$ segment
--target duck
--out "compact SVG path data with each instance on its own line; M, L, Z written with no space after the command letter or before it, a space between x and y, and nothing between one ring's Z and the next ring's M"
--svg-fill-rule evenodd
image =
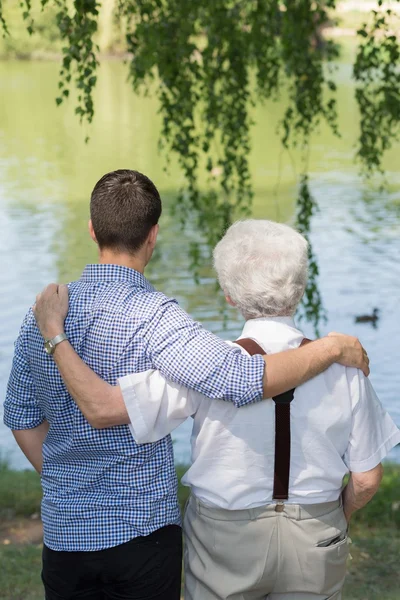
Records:
M374 308L372 314L368 314L356 316L355 318L355 322L358 323L371 323L376 324L379 318L379 310L378 308Z

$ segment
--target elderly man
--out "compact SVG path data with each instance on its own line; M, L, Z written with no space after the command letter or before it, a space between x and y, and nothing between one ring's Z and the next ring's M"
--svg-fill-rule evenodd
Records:
M155 370L121 378L120 382L134 438L138 443L153 442L164 437L189 416L193 417L192 465L183 480L193 491L186 510L184 525L186 540L186 600L279 600L340 599L348 553L348 525L353 512L363 507L377 491L382 475L381 461L400 440L400 432L380 403L369 381L360 371L333 365L328 370L281 398L283 404L268 402L254 404L238 411L226 402L216 402L167 381ZM228 302L238 308L247 321L237 343L252 352L255 340L267 354L298 347L305 337L293 322L293 315L304 292L307 279L307 242L299 233L284 225L266 221L248 220L234 224L215 248L214 262L220 284ZM282 463L286 441L292 452L287 457L289 472ZM350 471L350 480L342 494L342 479ZM274 424L274 413L282 408L283 412ZM285 410L287 415L291 413L285 430Z
M361 508L372 498L380 483L382 472L381 462L393 446L400 442L400 432L382 407L369 381L360 371L333 364L328 370L284 396L275 396L275 402L255 403L238 410L230 403L213 400L166 380L158 371L151 370L119 379L125 406L113 395L107 410L118 414L119 421L129 422L132 434L137 443L155 442L162 439L189 416L193 417L192 455L193 463L184 480L193 490L185 515L186 553L186 600L311 600L340 599L348 553L348 524L354 511ZM228 302L238 307L247 321L237 343L251 352L275 353L299 347L305 336L294 326L293 315L305 289L307 277L307 243L302 236L287 226L266 221L249 220L233 224L214 251L215 268ZM74 369L81 381L77 384L67 375L67 382L74 390L75 398L85 409L93 385L97 393L107 394L106 384L100 381L82 364L75 363ZM282 406L287 419L290 410L289 425L282 412L274 427L274 415ZM342 495L342 478L350 471L349 482ZM288 445L287 466L281 458L287 450Z
M278 431L281 424L273 419L279 405L267 402L252 405L238 412L225 402L215 402L167 381L158 372L150 371L122 378L120 382L134 438L139 443L160 440L189 416L193 417L192 455L193 463L183 481L193 489L185 516L186 554L186 600L260 600L267 597L276 600L340 599L348 552L348 526L352 513L366 504L378 489L382 473L381 461L400 440L400 432L382 407L368 379L359 371L334 365L322 374L293 391L290 411L291 429ZM238 307L247 321L237 344L250 350L255 340L267 354L298 347L304 338L293 322L293 315L304 292L307 279L307 241L288 226L265 221L248 220L234 224L215 248L214 261L219 281L229 303ZM278 446L283 453L285 442L275 437L291 435L290 477L284 496L284 473L275 453ZM350 480L342 495L342 480L349 471Z
M95 186L91 196L89 232L99 248L99 264L87 265L80 279L69 284L70 308L64 331L64 319L50 317L42 332L47 339L43 342L31 309L27 314L17 340L3 418L30 461L41 474L43 489L42 515L44 526L43 579L47 600L98 599L147 599L180 600L181 532L171 438L167 436L157 442L140 446L133 439L127 426L96 430L90 425L105 423L105 415L109 426L124 422L126 413L117 380L128 373L156 368L178 382L213 397L223 397L240 406L286 390L316 374L336 360L368 370L367 360L358 341L347 337L334 337L316 341L315 346L268 358L268 379L264 373L265 360L262 356L246 357L193 322L175 302L154 290L143 274L155 247L162 201L155 186L146 176L135 171L121 170L105 174ZM68 386L88 391L89 408L81 412L72 400L57 370L56 362L66 369ZM85 364L75 370L80 355L104 380L106 395L85 374L85 368L97 379ZM58 300L52 286L42 299ZM114 396L122 408L114 410L112 404ZM62 289L68 305L68 291ZM92 421L93 407L98 418Z

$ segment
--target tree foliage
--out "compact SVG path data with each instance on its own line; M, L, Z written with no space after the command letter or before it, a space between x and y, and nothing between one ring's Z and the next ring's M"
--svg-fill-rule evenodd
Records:
M356 92L356 97L360 112L360 134L357 153L364 172L368 177L376 171L383 172L382 165L382 159L386 151L391 148L393 141L398 140L400 132L400 48L398 36L400 29L399 18L394 15L391 8L372 11L371 20L358 31L361 41L354 66L353 74L357 83ZM381 8L384 0L379 0L378 4ZM391 4L396 4L397 0Z
M251 109L254 103L268 99L288 100L279 126L283 148L301 147L304 157L297 201L297 226L308 237L316 203L310 193L306 159L311 135L324 120L337 135L337 112L333 71L339 48L331 41L324 40L321 32L336 7L337 0L119 0L117 17L125 21L127 47L129 54L129 76L134 90L145 87L156 80L162 118L161 144L167 155L172 151L176 155L184 175L185 184L175 202L174 209L181 221L194 220L204 234L208 247L212 247L234 217L249 214L253 195L248 159L250 151ZM382 157L399 133L400 111L399 41L392 30L394 14L377 0L377 8L359 32L360 43L354 67L357 100L360 112L360 132L357 153L363 171L368 175L382 170ZM57 104L68 97L71 84L79 89L77 112L81 119L92 120L94 112L92 93L96 83L98 49L94 41L97 29L99 5L96 0L75 0L72 5L66 0L41 0L44 7L51 2L57 6L57 23L64 46ZM317 326L324 313L317 284L318 266L310 247L310 280L304 303L304 315ZM194 268L201 262L201 248L193 244L192 255ZM206 190L199 188L199 172L204 169L209 174ZM25 0L22 10L30 28L30 0Z

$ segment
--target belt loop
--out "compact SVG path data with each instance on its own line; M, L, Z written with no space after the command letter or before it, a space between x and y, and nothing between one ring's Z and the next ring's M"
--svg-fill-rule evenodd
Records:
M296 513L297 511L296 520L299 521L301 520L301 515L302 517L301 512L301 506L299 503L296 508L297 508Z

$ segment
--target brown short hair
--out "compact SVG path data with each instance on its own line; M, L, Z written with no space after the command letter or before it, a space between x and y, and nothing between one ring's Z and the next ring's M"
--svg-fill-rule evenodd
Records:
M100 248L107 248L132 254L136 252L144 243L152 227L157 224L161 214L161 200L158 190L149 178L136 171L124 169L111 172L103 176L96 184L91 195L90 212L93 228Z

